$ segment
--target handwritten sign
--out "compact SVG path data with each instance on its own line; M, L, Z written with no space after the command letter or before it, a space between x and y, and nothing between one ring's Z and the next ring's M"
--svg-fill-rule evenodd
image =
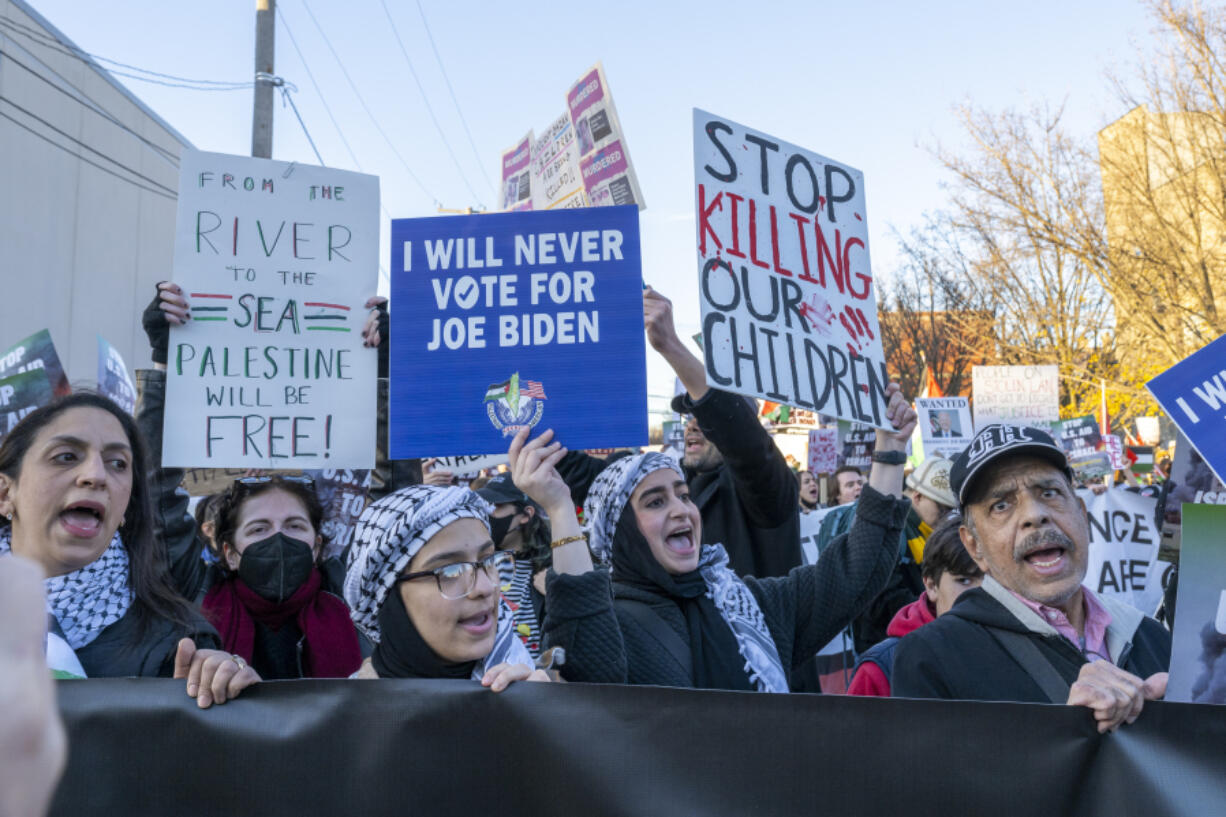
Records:
M65 371L56 352L49 330L42 330L19 341L0 354L0 379L36 369L44 369L54 397L68 395L71 390Z
M976 366L972 368L972 391L974 403L974 422L976 430L993 423L1046 427L1059 421L1059 400L1058 365L1031 366Z
M641 209L646 209L602 64L598 62L581 77L567 92L568 115L575 129L580 171L587 196L592 206L635 205Z
M119 351L99 335L97 341L98 352L97 369L97 379L99 392L113 401L129 414L134 413L137 395L135 386Z
M509 461L506 451L500 454L469 456L448 456L434 458L433 470L450 471L456 477L460 479L475 479L483 469L494 468Z
M1103 438L1103 447L1110 460L1113 470L1123 470L1128 468L1130 463L1124 452L1124 447L1122 439L1117 435L1105 435Z
M530 168L532 158L533 134L530 132L515 145L501 154L501 172L502 186L500 190L500 210L533 210L532 187L532 175Z
M544 134L534 143L532 151L532 209L543 210L589 206L579 162L578 144L575 135L576 131L568 113L564 113L548 126Z
M394 459L430 456L446 450L485 454L505 452L514 433L525 426L541 431L550 427L570 450L647 444L645 345L642 320L642 285L637 211L629 206L400 220L392 222L392 286L389 451Z
M52 401L54 395L45 370L40 368L35 368L27 371L0 378L0 440L5 436L27 415Z
M174 275L189 301L193 320L170 331L163 465L170 466L293 468L368 468L374 466L376 423L376 351L363 348L364 303L377 286L378 179L372 176L289 163L187 150L181 156Z
M837 428L820 428L810 430L808 438L808 470L814 474L831 474L837 469L839 452Z
M314 480L316 492L323 510L323 520L320 533L327 542L321 557L325 559L340 555L350 542L356 523L366 506L367 495L370 484L371 471L364 469L345 470L329 469L317 469L304 472Z
M1226 334L1148 382L1146 387L1219 479L1226 482L1226 436L1223 432L1226 414Z
M845 165L695 108L694 131L699 285L707 381L711 386L878 427L887 427L885 390L889 381L879 331L875 292L869 260L863 174Z

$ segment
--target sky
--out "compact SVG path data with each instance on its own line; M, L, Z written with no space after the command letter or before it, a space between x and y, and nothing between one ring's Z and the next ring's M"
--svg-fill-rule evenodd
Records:
M699 330L694 214L692 108L703 109L853 166L864 173L873 273L886 278L898 267L897 236L923 224L924 214L945 207L944 177L929 152L937 143L955 149L966 143L952 110L963 101L993 111L1063 101L1071 132L1086 139L1128 110L1105 78L1109 70L1127 76L1153 25L1143 6L1130 0L998 2L938 0L923 2L641 2L543 7L481 0L279 0L275 72L296 88L293 99L325 165L379 175L384 215L381 252L386 270L390 233L386 219L435 215L438 208L495 207L500 154L533 128L538 133L564 110L566 90L596 62L602 60L647 208L641 214L644 279L674 301L678 333L686 338ZM33 7L85 51L153 71L195 79L247 81L253 76L255 1L31 0ZM120 80L199 149L225 153L251 153L251 91L207 92ZM292 111L279 101L275 113L273 158L319 163ZM648 351L649 394L672 395L673 375L661 358Z

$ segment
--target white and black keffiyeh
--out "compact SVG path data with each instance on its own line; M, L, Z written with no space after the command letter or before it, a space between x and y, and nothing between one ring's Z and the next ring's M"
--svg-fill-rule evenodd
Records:
M66 574L46 579L47 609L57 620L68 644L75 650L90 644L107 627L116 622L128 612L134 600L129 578L129 561L126 549L117 532L100 557L90 564ZM11 552L11 528L0 529L0 556Z
M722 544L702 545L698 567L707 589L707 595L734 634L740 654L745 660L745 671L758 691L788 693L789 687L785 671L757 600L741 579L728 566L728 557ZM590 489L584 508L586 529L592 549L602 561L610 561L613 541L619 520L634 490L645 477L656 470L669 469L684 480L684 474L676 461L662 453L651 452L617 460L597 476Z
M468 488L412 485L390 494L367 508L358 520L348 558L344 595L355 624L375 645L380 642L379 611L397 577L420 549L436 534L454 521L464 518L477 519L487 526L492 506ZM532 664L532 657L514 633L511 609L500 600L497 632L493 648L484 661L479 661L472 677L480 679L485 667L505 662Z

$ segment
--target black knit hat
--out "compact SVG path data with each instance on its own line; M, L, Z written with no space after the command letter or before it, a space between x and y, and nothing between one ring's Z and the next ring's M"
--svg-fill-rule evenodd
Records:
M1072 480L1072 473L1064 452L1047 433L1035 428L1000 424L992 424L980 429L966 448L954 458L950 474L951 486L960 506L965 506L970 487L977 476L992 462L1004 456L1032 455L1046 460Z

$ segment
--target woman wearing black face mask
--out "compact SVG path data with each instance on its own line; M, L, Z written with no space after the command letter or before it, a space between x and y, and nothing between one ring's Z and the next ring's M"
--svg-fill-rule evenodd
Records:
M227 571L225 579L208 590L201 609L221 634L224 649L245 659L263 679L346 677L357 669L362 659L357 636L344 601L326 590L324 576L315 564L323 541L318 532L323 513L309 478L276 476L239 479L233 485L219 510L216 535Z

